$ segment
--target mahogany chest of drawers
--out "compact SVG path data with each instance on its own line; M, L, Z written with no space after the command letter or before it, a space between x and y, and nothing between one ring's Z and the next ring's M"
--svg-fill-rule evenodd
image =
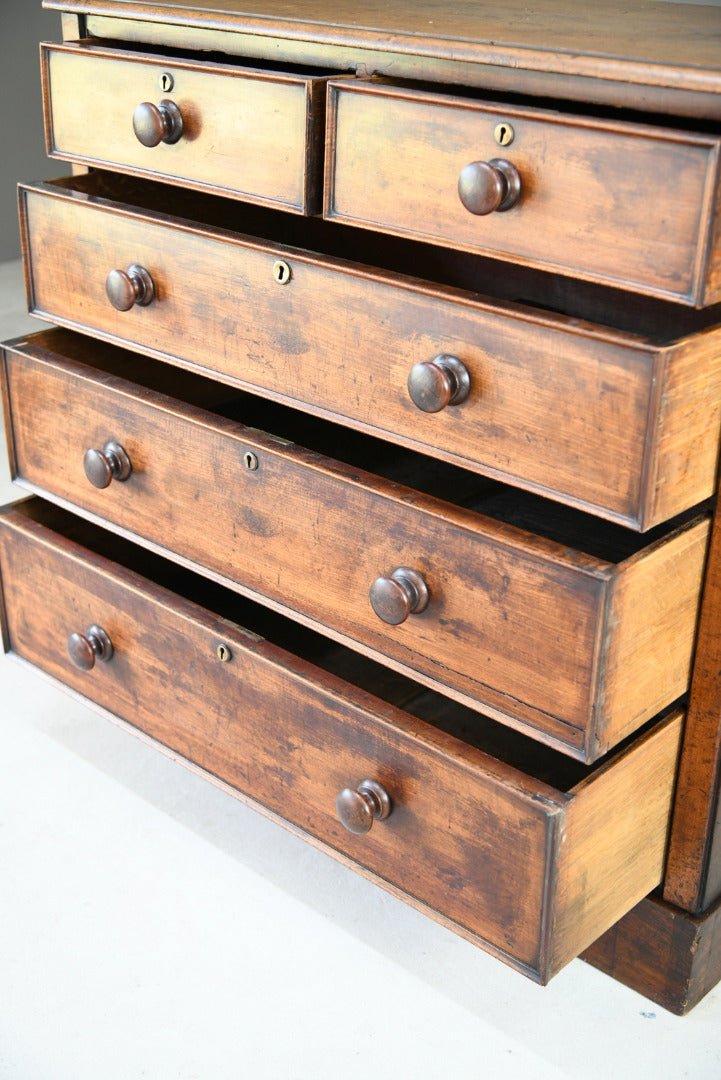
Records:
M63 13L63 42L40 46L48 153L74 164L71 178L20 186L20 216L29 310L59 327L6 344L2 374L12 474L33 496L2 512L0 540L5 647L411 903L541 982L580 954L673 1009L684 1012L721 976L721 853L717 841L721 642L716 494L721 410L721 13L711 8L639 3L622 33L605 6L580 39L559 2L552 23L509 5L406 3L372 11L340 3L330 24L321 3L300 4L293 20L274 2L248 13L239 4L45 0Z

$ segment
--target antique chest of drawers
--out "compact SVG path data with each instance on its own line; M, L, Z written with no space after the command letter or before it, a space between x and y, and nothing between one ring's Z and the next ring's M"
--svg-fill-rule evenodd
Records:
M211 4L45 0L63 13L63 41L40 46L48 154L73 163L72 177L20 187L19 206L29 310L58 326L5 345L2 375L12 474L33 496L2 512L0 540L5 647L385 887L542 982L579 954L681 1012L721 977L721 853L715 840L719 751L719 558L715 506L721 413L721 13L710 8L637 3L627 41L604 7L581 41L556 4L553 22L484 4L389 3L383 14L341 4L330 25L320 3L299 4L293 20L274 2L250 13L233 0Z

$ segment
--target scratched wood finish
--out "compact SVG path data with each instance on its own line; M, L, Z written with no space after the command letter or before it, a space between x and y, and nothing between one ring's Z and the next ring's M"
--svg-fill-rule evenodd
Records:
M232 0L211 3L138 3L125 0L46 0L46 7L88 12L87 32L99 37L222 51L312 63L334 63L341 71L357 66L370 73L506 89L513 92L588 100L635 108L719 117L719 60L721 41L721 21L717 9L699 5L613 0L586 11L580 21L574 0L557 0L532 7L518 0L499 5L488 0L467 0L449 5L441 0L340 1L332 6L312 0L293 10L282 0L253 5Z
M721 300L717 250L711 251L719 200L718 162L721 139L710 136L504 105L481 104L474 100L360 81L329 84L325 214L328 218L388 231L608 284L701 307ZM522 177L521 199L510 210L478 216L468 212L458 197L458 178L466 164L508 158ZM516 135L508 147L500 147L493 134L499 123L511 125Z
M232 420L204 412L107 373L30 345L7 352L7 385L16 479L180 556L248 592L471 705L592 761L687 689L709 522L702 518L635 554L605 558L572 550L568 522L563 545L485 516L486 497L472 493L467 501L481 512L441 501L310 450L280 443ZM368 600L371 583L399 566L410 566L423 575L431 595L427 610L390 627L377 618ZM134 469L129 479L99 490L89 483L82 464L87 449L100 449L109 438L121 444ZM255 454L258 467L250 471L243 462L247 452Z
M721 329L690 330L677 342L650 339L512 305L505 306L461 293L299 252L209 229L189 228L149 212L123 213L120 205L95 206L79 192L49 185L24 191L22 201L30 305L35 314L139 348L168 361L211 371L218 377L476 471L521 486L644 530L713 495L721 418L721 367L711 362L721 343ZM443 353L455 354L470 372L470 398L433 415L418 410L408 394L407 379L413 366ZM148 307L117 313L104 293L107 271L139 262L151 271L159 299ZM279 254L290 263L293 279L282 287L273 280L272 267Z
M320 204L321 162L325 101L325 81L304 76L251 69L210 62L194 62L70 44L41 47L47 149L50 156L163 180L302 213L315 213ZM157 105L163 98L174 102L182 113L183 134L177 143L146 147L135 136L132 123L135 107L146 100ZM162 90L159 81L166 73L174 79L172 89Z
M676 712L618 757L565 791L535 779L314 667L91 552L19 510L5 511L0 528L0 557L7 623L5 647L320 840L327 850L353 860L383 884L390 883L523 971L544 982L660 881L681 720ZM339 823L333 810L337 792L370 776L385 785L393 804L391 816L363 836L351 836ZM71 666L65 639L93 622L102 625L112 640L115 655L89 672ZM216 654L219 639L232 651L232 661L222 663Z

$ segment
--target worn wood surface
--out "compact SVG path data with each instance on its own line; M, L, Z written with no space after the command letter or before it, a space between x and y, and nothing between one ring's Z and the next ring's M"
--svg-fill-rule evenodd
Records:
M670 903L696 914L704 913L721 895L721 805L719 791L721 776L721 512L717 506L705 578L688 716L678 776L676 804L663 897Z
M238 423L154 394L146 388L43 353L36 360L13 350L8 353L8 387L16 478L161 547L312 624L493 715L532 731L592 760L684 692L687 686L708 527L704 519L618 563L571 548L570 520L561 545L479 513L427 496L313 451L280 443ZM399 566L410 566L423 576L431 596L426 610L393 627L381 622L368 603L371 583ZM130 478L100 491L89 483L82 466L86 450L101 448L109 438L121 444L133 464ZM258 467L250 472L243 462L247 451L256 455ZM653 608L639 603L639 594L653 596ZM666 656L673 639L673 664Z
M325 213L330 218L426 240L668 298L700 307L721 300L713 262L705 261L718 210L717 171L721 140L716 137L514 107L481 104L472 100L359 81L329 85ZM466 164L507 158L521 175L521 198L510 210L479 216L467 212L458 195L458 178ZM510 146L500 148L493 133L499 123L511 124L516 134Z
M315 213L320 204L325 93L325 80L206 62L188 63L177 59L72 45L41 47L47 149L50 156L151 177L302 213ZM144 147L135 136L132 123L134 110L142 101L156 104L165 98L177 104L183 119L183 133L178 143ZM162 90L159 79L166 73L174 79L171 90Z
M566 793L523 774L373 698L114 565L13 509L3 517L0 540L8 648L75 690L108 709L347 856L458 923L507 960L543 982L660 880L681 716L676 713L609 765ZM333 810L337 792L370 776L382 783L394 803L390 817L363 836L350 835L339 823ZM67 658L66 638L91 623L102 625L113 642L114 656L91 671L78 671ZM216 654L219 639L232 651L232 660L222 663ZM589 878L585 850L595 845L594 872Z
M681 340L667 349L658 367L658 399L656 410L652 408L648 434L652 447L648 451L645 489L647 519L654 522L666 520L679 510L687 498L691 504L707 497L716 490L720 440L716 436L717 424L721 419L721 354L716 331Z
M581 21L574 0L560 0L534 5L512 0L500 6L485 0L465 0L450 6L439 0L392 0L388 2L340 0L332 5L316 0L291 11L283 0L251 5L234 0L213 0L212 4L188 0L152 3L135 0L44 0L45 7L93 13L89 23L102 26L116 16L120 22L114 33L122 33L124 22L136 20L152 31L155 24L164 40L171 41L180 29L265 38L267 52L294 40L305 47L306 55L319 45L340 46L355 52L371 49L400 61L407 55L425 56L436 61L442 74L452 65L466 62L518 72L517 85L526 72L547 74L562 88L565 78L580 76L593 83L625 84L625 103L639 108L643 88L654 87L719 94L719 46L721 42L721 19L716 8L676 3L653 3L637 0L630 4L615 0L586 11Z
M721 903L717 905L704 916L695 917L654 897L649 897L640 903L589 948L583 955L584 960L674 1013L681 1015L688 1013L721 979Z
M444 459L645 530L713 494L715 482L715 455L721 421L721 367L713 362L721 330L689 331L676 349L635 336L551 314L501 304L360 267L206 229L190 229L152 213L122 213L122 207L97 207L77 194L50 185L28 191L23 198L31 309L45 317L125 342L164 359L212 372L221 378ZM432 415L421 412L410 399L406 380L413 365L443 353L457 354L470 372L471 392L466 402ZM158 301L120 314L109 305L104 287L108 271L139 262L151 270ZM286 287L275 283L271 267L280 254L289 263L293 277Z
M612 744L629 732L628 719L643 709L650 715L662 708L671 686L688 688L696 638L700 586L705 568L710 524L706 521L703 536L687 531L676 537L675 543L658 543L629 559L615 578L609 591L605 628L608 642L600 663L597 715L617 718L603 732L602 739ZM631 679L624 676L629 672L634 673Z

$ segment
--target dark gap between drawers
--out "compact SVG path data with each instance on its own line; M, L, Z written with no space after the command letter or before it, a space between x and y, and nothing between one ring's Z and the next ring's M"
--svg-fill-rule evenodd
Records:
M583 764L422 686L256 603L136 545L35 496L15 505L15 510L77 544L203 608L256 639L262 639L391 704L495 758L563 791L570 790L639 736L639 731L591 766ZM656 717L643 730L657 722Z
M276 60L242 56L217 50L201 51L152 43L133 41L129 43L100 37L89 37L71 43L94 49L109 49L117 53L119 59L123 59L125 55L142 54L150 59L161 58L200 65L217 64L242 70L247 69L252 72L285 74L306 76L317 78L342 76L345 71L352 72L355 68L349 67L343 69L326 65L318 66Z
M32 345L46 349L50 360L55 354L92 367L94 372L129 380L138 386L140 399L145 388L233 421L249 429L249 437L266 434L279 445L295 445L453 505L470 510L611 563L619 563L698 515L706 506L692 508L676 518L642 534L609 521L401 447L225 385L196 374L116 347L63 329L56 329L33 336Z
M668 344L720 322L721 304L698 311L681 305L487 258L332 222L243 203L236 200L94 169L85 175L59 178L47 186L88 194L92 200L108 200L162 216L167 221L169 214L188 222L232 231L253 242L274 244L340 260L408 278L422 283L458 289L480 301L500 300L561 319L561 325L589 322L598 330L607 327L659 345ZM422 266L423 278L417 275Z

